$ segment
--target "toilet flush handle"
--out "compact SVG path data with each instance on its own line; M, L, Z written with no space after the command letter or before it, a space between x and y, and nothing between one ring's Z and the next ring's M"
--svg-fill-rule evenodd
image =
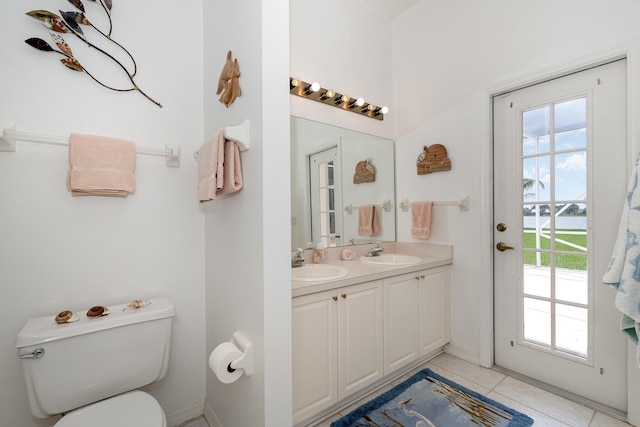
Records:
M45 352L45 350L41 348L38 348L31 352L32 353L21 354L18 356L22 359L38 359L43 357Z

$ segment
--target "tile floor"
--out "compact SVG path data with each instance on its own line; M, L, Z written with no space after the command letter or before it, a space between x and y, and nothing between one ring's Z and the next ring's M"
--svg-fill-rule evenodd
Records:
M603 413L599 412L490 369L483 368L444 353L435 358L387 386L340 412L318 423L311 425L315 427L329 427L331 423L375 396L388 390L408 377L418 370L427 367L439 374L465 387L485 395L490 398L528 415L533 419L535 427L629 427L629 424L613 418ZM209 427L203 417L179 426L182 427Z
M629 427L629 424L592 409L510 377L496 371L480 367L450 355L443 353L405 376L394 381L389 385L338 413L312 426L315 427L329 427L331 423L377 395L386 391L410 376L416 371L426 367L443 376L461 385L526 414L533 419L535 427Z

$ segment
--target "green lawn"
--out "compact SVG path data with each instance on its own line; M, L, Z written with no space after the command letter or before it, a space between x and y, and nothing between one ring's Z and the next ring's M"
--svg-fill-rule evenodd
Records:
M575 255L561 254L556 255L556 267L577 270L587 270L587 262L586 253L583 251L556 241L555 249L561 251L566 251L575 253ZM536 249L535 233L530 233L526 232L524 235L524 263L530 265L536 265L536 253L533 251L528 251L525 249ZM563 240L583 247L587 247L587 235L563 234L563 231L584 231L582 230L556 230L556 239ZM546 252L541 252L541 261L543 266L550 266L550 253ZM550 249L550 244L549 239L542 237L540 241L541 249ZM524 230L535 230L530 228Z

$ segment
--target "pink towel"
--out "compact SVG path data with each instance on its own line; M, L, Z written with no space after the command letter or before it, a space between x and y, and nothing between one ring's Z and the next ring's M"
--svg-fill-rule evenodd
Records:
M430 234L432 211L432 201L420 201L418 202L412 202L411 206L412 216L412 225L411 232L412 236L417 238L428 239L430 238Z
M222 188L217 193L217 195L221 195L233 193L239 191L243 186L243 182L239 147L236 142L227 140L225 144L224 157L224 183Z
M217 191L223 188L224 182L223 170L225 138L223 128L214 137L204 142L198 152L198 197L200 202L206 202L215 199Z
M67 187L74 196L83 195L96 195L119 196L125 197L135 190L135 180L134 175L136 155L135 143L107 137L89 135L71 134L69 140L69 167L66 180Z
M358 208L359 212L358 227L358 234L364 236L376 235L379 231L376 215L376 209L374 205L365 205Z

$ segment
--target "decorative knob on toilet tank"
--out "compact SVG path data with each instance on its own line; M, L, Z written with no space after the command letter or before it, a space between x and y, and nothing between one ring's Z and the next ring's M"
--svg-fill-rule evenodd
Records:
M226 384L234 382L239 379L242 375L251 376L253 371L253 359L252 355L253 351L252 344L248 339L238 332L234 332L231 341L222 343L213 350L209 358L209 367L220 381Z

